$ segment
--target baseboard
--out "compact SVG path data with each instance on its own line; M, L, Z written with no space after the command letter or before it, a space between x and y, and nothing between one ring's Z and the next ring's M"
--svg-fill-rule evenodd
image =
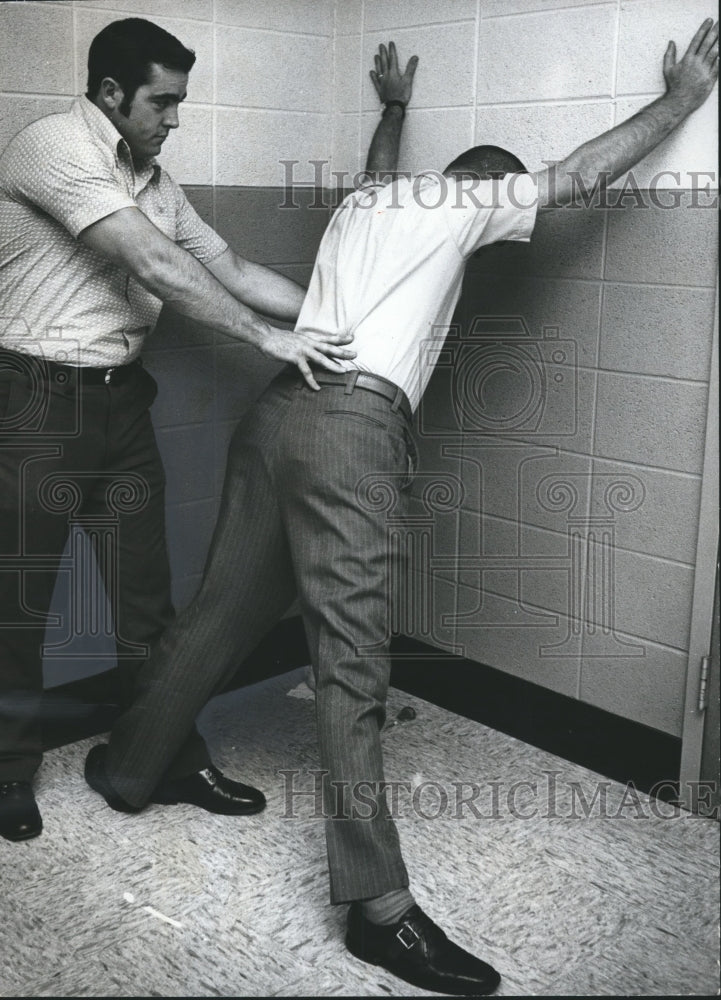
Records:
M669 735L476 662L444 654L442 670L434 660L434 649L408 637L393 641L391 683L395 687L599 773L666 800L674 799L680 770L681 740ZM114 702L117 672L109 672L48 690L44 700L45 742L46 749L108 730L120 710ZM309 658L302 622L298 616L283 619L262 641L251 656L241 665L228 690L248 685L306 664Z

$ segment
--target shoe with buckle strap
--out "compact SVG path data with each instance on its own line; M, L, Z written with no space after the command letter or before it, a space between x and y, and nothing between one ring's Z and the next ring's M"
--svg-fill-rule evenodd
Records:
M417 904L410 907L396 923L389 925L377 925L365 918L359 903L355 902L349 905L346 946L355 957L381 967L414 986L440 993L465 996L493 994L502 978L490 965L475 957L449 940L445 934Z

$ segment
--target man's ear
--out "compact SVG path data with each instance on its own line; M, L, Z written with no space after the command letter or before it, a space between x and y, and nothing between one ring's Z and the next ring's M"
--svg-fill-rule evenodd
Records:
M99 99L103 107L109 114L119 109L124 97L124 92L116 80L111 77L104 77L100 85L99 92Z

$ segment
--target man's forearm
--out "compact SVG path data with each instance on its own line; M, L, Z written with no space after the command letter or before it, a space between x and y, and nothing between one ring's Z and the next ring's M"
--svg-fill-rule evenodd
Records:
M366 164L366 172L375 174L392 173L396 171L398 162L401 135L403 128L404 110L397 105L392 105L384 110L383 116L376 129L369 148Z
M582 185L586 192L605 187L645 157L706 100L718 77L718 25L710 17L700 25L681 60L677 61L675 43L670 41L662 60L666 92L623 123L582 145L560 163L537 175L539 207L567 204L572 200L576 190Z
M306 290L297 283L265 266L238 257L232 250L228 249L223 255L205 266L233 296L252 309L278 320L287 321L296 321L305 296Z
M157 254L148 268L138 269L135 275L136 279L153 294L180 313L232 337L260 348L269 330L269 324L239 301L201 264L181 249L170 243Z
M539 206L567 204L581 185L588 191L598 185L602 187L614 181L646 156L681 124L689 114L671 95L666 94L652 102L626 121L580 146L561 162L538 175L539 187Z
M134 207L120 210L91 225L80 234L79 239L85 246L102 255L132 276L147 290L183 314L230 336L261 347L270 329L268 324L231 295L211 273L191 255L171 241L153 225L141 211Z

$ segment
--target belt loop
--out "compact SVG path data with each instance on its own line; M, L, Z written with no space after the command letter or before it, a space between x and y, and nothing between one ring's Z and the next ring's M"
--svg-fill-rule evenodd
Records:
M391 412L397 412L403 402L403 398L404 394L402 389L398 386L396 394L391 406Z
M349 372L344 390L344 394L348 395L353 394L360 372L356 369Z

